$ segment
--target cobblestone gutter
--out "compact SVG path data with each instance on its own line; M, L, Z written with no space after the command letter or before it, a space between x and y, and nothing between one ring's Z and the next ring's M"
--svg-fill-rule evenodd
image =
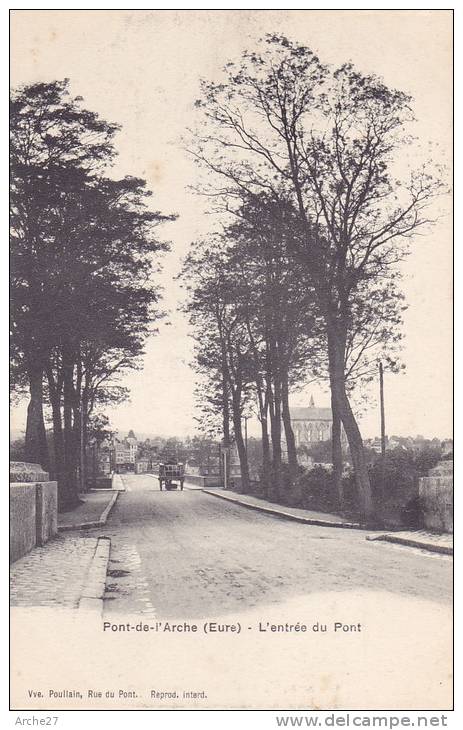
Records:
M101 618L103 611L103 603L106 585L106 579L110 553L111 542L109 538L105 537L99 537L97 541L96 549L89 568L79 603L79 610L85 611L91 613L94 618Z

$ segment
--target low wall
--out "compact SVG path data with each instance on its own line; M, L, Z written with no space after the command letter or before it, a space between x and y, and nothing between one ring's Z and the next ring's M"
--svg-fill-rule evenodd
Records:
M49 482L44 482L36 484L36 525L37 545L42 546L58 532L58 521L57 517L58 509L58 493L56 480Z
M57 518L57 482L42 482L37 484L29 483L10 483L10 562L14 562L26 554L37 545L42 546L52 537L57 534L58 529Z
M185 474L185 482L199 486L205 488L223 487L222 481L220 475L199 475L195 474L193 475Z
M10 562L13 562L29 552L36 544L36 485L28 483L12 483L10 487Z
M27 462L10 462L9 470L10 472L10 482L17 483L28 483L45 482L49 480L49 474L42 469L41 465Z
M442 462L429 472L429 476L420 479L419 488L420 503L422 511L423 526L428 529L441 532L453 533L453 462Z
M96 482L96 488L99 489L106 489L111 490L112 488L112 476L113 475L109 474L108 475L102 476L97 477Z

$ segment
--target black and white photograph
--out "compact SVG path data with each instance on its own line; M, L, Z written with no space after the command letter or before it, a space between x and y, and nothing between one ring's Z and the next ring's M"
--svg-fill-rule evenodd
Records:
M442 9L301 10L11 9L10 24L10 709L20 711L102 710L278 710L280 726L293 725L283 713L376 711L430 713L441 728L453 706L453 403L452 339L453 11Z

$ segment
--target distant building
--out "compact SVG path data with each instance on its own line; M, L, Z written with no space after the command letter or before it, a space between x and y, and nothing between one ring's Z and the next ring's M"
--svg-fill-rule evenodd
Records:
M400 451L419 452L428 449L440 451L444 451L444 444L453 446L453 442L441 442L438 438L426 439L420 435L415 437L391 435L386 437L386 451ZM364 443L367 447L381 454L381 439L378 437L365 439Z
M135 463L138 447L138 441L133 431L134 430L130 430L126 439L125 440L129 447L130 455L130 463Z
M404 451L408 451L410 447L406 439L401 437L391 436L390 438L386 438L386 450L395 450L399 449ZM381 451L381 448L378 450ZM381 446L379 438L380 445Z
M98 474L103 475L109 475L111 472L111 450L107 447L103 447L98 451L97 460L97 464Z
M365 439L364 444L369 448L374 451L378 453L381 453L382 447L380 438L376 437L377 438L373 438Z
M123 439L114 438L112 446L112 459L115 471L130 469L134 469L136 461L138 446L138 441L133 431L130 429L128 436Z
M321 407L316 407L314 401L311 395L309 407L296 407L290 408L290 413L291 425L294 433L296 448L303 445L309 446L315 442L318 442L330 440L332 435L332 413L331 408Z
M135 464L135 472L136 474L140 474L148 472L151 468L151 462L148 458L144 457L139 457L141 458L138 458Z

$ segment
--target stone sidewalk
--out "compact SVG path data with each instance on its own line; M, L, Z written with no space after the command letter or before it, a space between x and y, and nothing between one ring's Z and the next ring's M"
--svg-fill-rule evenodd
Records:
M422 530L404 531L398 531L378 534L368 535L366 540L378 540L427 550L433 552L449 555L453 555L453 535L449 534L438 534Z
M10 566L10 606L15 607L58 607L70 609L78 608L97 547L98 538L58 535L44 546L35 548Z
M276 503L249 495L239 494L221 489L204 489L203 487L202 491L207 494L232 502L239 504L248 508L257 510L280 517L308 524L320 526L343 528L360 529L361 526L357 523L346 521L341 516L333 514L280 505Z
M105 490L98 490L79 495L82 502L77 508L58 514L58 528L60 532L86 528L103 526L106 522L108 515L119 495L119 491Z

